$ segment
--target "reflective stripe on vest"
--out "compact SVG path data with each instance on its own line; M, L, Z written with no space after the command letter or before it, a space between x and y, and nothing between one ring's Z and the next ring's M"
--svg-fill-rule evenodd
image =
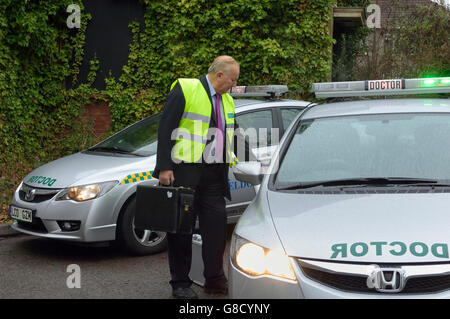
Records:
M185 162L191 163L200 162L206 145L207 137L212 111L212 105L207 93L199 79L178 79L172 84L171 89L175 86L177 82L180 84L185 100L185 105L184 112L180 121L178 129L173 132L172 139L176 140L172 155L176 159ZM225 129L227 138L225 143L227 160L231 167L233 160L231 153L231 144L233 139L234 129L234 120L235 108L233 98L228 94L222 94L222 101L225 120Z

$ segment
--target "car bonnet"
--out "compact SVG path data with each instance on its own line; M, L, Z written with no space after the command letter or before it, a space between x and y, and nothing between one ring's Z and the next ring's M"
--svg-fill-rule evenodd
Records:
M426 262L449 262L450 230L450 215L449 211L450 193L376 194L300 194L269 191L267 196L273 221L282 244L288 255L303 258L347 262L407 263Z
M63 188L76 185L116 180L120 182L130 180L126 177L132 177L137 174L150 176L150 172L152 171L155 164L155 156L145 157L117 156L105 156L82 153L77 153L48 163L35 169L24 178L23 182L29 186L47 188Z

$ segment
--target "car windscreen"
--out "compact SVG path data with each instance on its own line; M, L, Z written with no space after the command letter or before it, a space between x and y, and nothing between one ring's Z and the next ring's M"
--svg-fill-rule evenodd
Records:
M333 182L327 185L339 185L339 181L362 181L361 185L368 181L382 182L389 180L409 180L437 181L450 180L450 121L450 113L415 113L413 114L385 114L346 116L312 119L300 121L280 162L279 167L275 180L275 189L288 189L290 185L325 185L321 182Z
M122 154L126 154L140 156L150 156L157 153L157 144L158 130L161 113L149 117L123 130L104 141L89 149L88 151L106 152Z

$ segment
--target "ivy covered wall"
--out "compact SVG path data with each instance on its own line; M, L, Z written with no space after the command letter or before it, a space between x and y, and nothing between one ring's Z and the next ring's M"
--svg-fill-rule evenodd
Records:
M105 100L110 107L112 121L110 134L161 109L171 83L178 77L197 77L205 74L210 63L217 55L228 54L236 58L241 64L240 84L287 84L293 90L292 97L305 97L311 82L327 80L330 74L332 37L329 33L329 25L335 0L165 0L139 0L145 7L145 25L130 21L130 29L133 35L127 62L120 78L110 75L105 78L106 89L101 91L91 87L103 62L95 58L90 61L84 60L85 36L91 17L84 11L83 0L2 0L0 4L0 203L5 211L14 189L26 173L44 163L86 148L96 141L92 133L92 123L81 119L80 114L90 98ZM66 27L67 7L71 4L78 4L81 9L81 29L72 30ZM80 83L80 66L88 61L91 71L84 83ZM64 88L68 78L72 89ZM109 3L105 1L105 15ZM359 1L352 0L352 5Z
M308 90L312 82L326 80L330 73L332 38L329 33L329 25L333 6L337 1L321 0L310 1L288 0L237 0L233 1L181 0L142 0L146 7L145 16L145 26L140 26L136 23L132 24L134 40L131 46L128 64L123 69L123 74L119 80L112 78L107 79L107 88L113 119L113 130L118 129L160 108L168 92L171 83L178 77L198 77L206 73L208 66L217 55L226 54L233 56L241 65L241 75L238 83L242 85L269 84L287 84L294 92L295 97ZM122 92L124 88L128 88L125 96L116 92Z
M0 212L5 211L15 188L24 176L32 169L57 157L70 154L89 145L93 141L89 132L90 124L79 117L83 105L88 101L87 84L80 86L78 90L66 91L63 84L67 77L77 78L78 68L83 58L84 33L89 16L83 17L83 24L78 32L72 32L66 25L67 14L66 9L70 4L77 4L83 9L81 0L38 1L34 0L1 0L0 5L0 205Z

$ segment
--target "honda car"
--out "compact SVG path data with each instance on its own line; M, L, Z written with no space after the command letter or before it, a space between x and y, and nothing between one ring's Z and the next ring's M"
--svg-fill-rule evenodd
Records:
M315 93L321 97L357 97L352 101L326 101L310 106L298 115L284 136L264 175L259 162L238 163L233 169L238 180L261 186L258 194L239 219L232 237L229 265L229 290L231 298L450 298L450 212L450 102L448 98L450 78L343 82L318 83L313 86ZM423 94L439 94L432 98L390 98L393 94ZM389 98L366 99L377 95Z
M156 162L157 136L160 114L156 114L148 117L124 129L89 149L51 162L37 168L24 177L14 194L10 207L10 216L14 221L11 228L26 234L58 240L89 243L116 242L127 251L139 255L151 254L162 251L166 248L166 233L140 229L134 227L134 220L137 185L141 183L158 183L152 176ZM266 86L264 87L240 87L236 95L242 99L236 99L236 121L243 130L251 129L258 134L265 132L256 138L248 141L253 152L261 163L267 165L285 129L295 117L309 102L293 100L282 100L276 98L288 89L284 86ZM229 184L232 200L227 202L228 219L231 224L236 221L255 195L255 188L251 184L237 181L230 171ZM269 97L261 100L244 98L257 95ZM258 91L252 94L252 88Z

